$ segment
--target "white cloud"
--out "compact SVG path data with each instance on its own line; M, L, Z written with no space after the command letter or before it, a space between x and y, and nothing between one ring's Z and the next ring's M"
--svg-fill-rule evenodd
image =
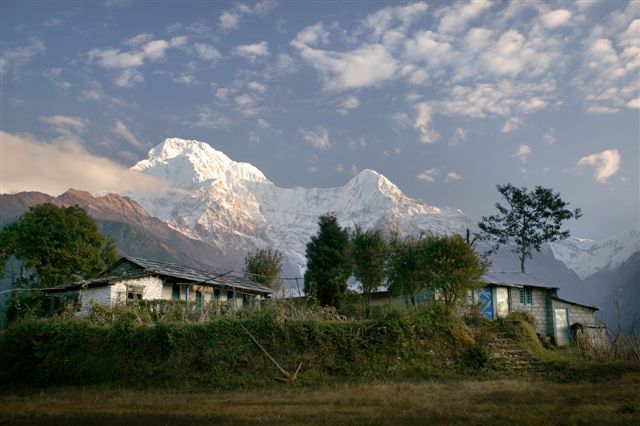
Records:
M335 166L337 167L335 168L336 172L340 173L344 171L344 165L341 163Z
M462 180L463 178L462 176L454 172L449 172L446 176L444 181L446 182L444 183L449 183L455 181Z
M3 46L0 56L0 75L4 75L11 70L14 74L22 67L33 60L37 56L45 52L45 45L41 40L33 38L26 45L12 48L7 48Z
M402 128L409 128L412 126L412 122L409 116L406 112L397 112L392 114L391 119L396 125Z
M556 137L554 128L549 128L545 133L543 136L544 141L549 144L554 144L556 141Z
M347 145L349 149L353 151L366 148L367 146L367 142L366 137L362 136L358 138L350 138L348 141Z
M587 108L586 112L597 115L608 114L612 114L616 113L620 111L619 108L610 107L608 106L596 105L592 105Z
M316 148L325 150L331 147L329 140L328 130L322 127L318 127L312 130L308 130L301 128L300 133L305 141L311 145Z
M526 164L527 159L532 152L531 148L528 145L524 144L520 144L517 151L512 156L517 158L521 160L523 164Z
M39 121L53 126L56 131L61 134L70 136L74 133L79 133L84 131L86 126L86 122L83 118L78 117L59 115L53 116L43 116L39 117Z
M229 96L231 92L231 88L218 88L215 93L216 98L222 101L227 101L228 97Z
M505 123L502 129L502 133L508 133L513 131L520 127L523 123L522 119L521 119L517 117L510 117Z
M269 0L252 3L237 3L232 9L223 11L220 15L218 24L224 31L231 31L238 28L241 20L245 16L257 15L261 16L266 14L278 6L278 2Z
M232 122L230 118L222 114L218 111L212 109L209 107L205 106L199 108L198 119L199 120L192 124L193 127L200 127L214 129L226 128L230 126Z
M416 106L417 111L417 115L414 122L414 127L420 134L420 142L428 144L433 143L440 135L431 128L432 122L432 107L428 104L423 102Z
M122 121L118 120L115 124L112 130L115 134L119 136L124 140L134 146L140 148L145 148L144 144L132 133Z
M358 97L354 96L349 96L343 100L340 104L337 110L337 112L344 115L348 115L350 111L355 109L359 107L360 103Z
M620 165L620 155L616 149L611 149L583 157L578 162L577 166L595 166L596 170L594 174L595 180L601 183L605 183L609 177L613 176L618 172Z
M379 10L367 16L363 21L358 31L360 33L368 32L373 40L383 40L391 34L404 35L412 24L426 13L428 9L427 3L423 2L418 2L409 4L397 6L390 6Z
M261 42L247 45L243 45L235 46L232 51L235 56L243 57L247 59L251 62L255 62L258 58L267 56L269 55L268 44L265 40Z
M44 142L27 135L19 135L0 131L0 140L2 140L3 154L0 159L1 164L0 193L7 193L21 191L39 191L53 195L60 194L70 188L79 188L95 193L103 192L152 191L167 187L166 183L154 177L130 170L106 158L96 156L88 152L77 139L72 138L56 139L54 143Z
M267 89L268 88L264 85L260 83L253 81L249 83L248 82L247 86L249 89L259 93L265 93Z
M449 144L449 146L455 146L459 145L463 143L467 140L467 136L468 132L465 128L458 127L460 128L456 128L453 134L450 139Z
M426 182L431 183L435 182L437 176L439 176L441 172L439 168L433 168L429 169L422 172L416 176L419 180L422 180Z
M290 44L297 49L301 57L319 73L324 83L326 90L342 90L372 86L397 77L398 63L382 44L365 44L353 50L345 52L340 52L318 49L309 44L309 38L303 30Z
M131 45L131 38L128 42L133 50L125 51L121 51L118 49L100 49L96 48L92 49L88 52L88 57L90 62L94 61L99 65L106 69L111 69L117 72L115 83L121 87L133 87L136 83L144 82L144 76L138 69L146 63L160 60L164 58L167 50L173 47L178 47L186 42L186 38L174 38L169 42L165 40L155 40L147 41L142 44L135 44L148 39L146 33L142 38ZM140 37L140 35L133 38Z
M358 173L358 169L356 165L352 163L351 168L351 175L356 175Z
M142 33L130 38L124 42L125 45L132 46L139 46L147 43L153 40L153 35L149 33Z
M438 31L444 33L457 33L465 30L469 22L475 19L492 6L491 1L485 0L476 0L467 3L459 2L455 2L452 6L444 8L441 13L442 16L438 26Z
M541 21L546 28L552 29L569 24L571 19L572 15L570 11L565 9L556 9L558 10L549 11L545 13L540 16Z
M257 125L261 128L264 129L268 129L271 127L270 123L265 120L261 118L260 117L257 121Z
M214 46L203 43L195 43L194 48L198 56L201 60L208 61L215 61L221 59L222 55Z
M640 98L636 98L631 100L625 105L629 108L636 109L640 109Z

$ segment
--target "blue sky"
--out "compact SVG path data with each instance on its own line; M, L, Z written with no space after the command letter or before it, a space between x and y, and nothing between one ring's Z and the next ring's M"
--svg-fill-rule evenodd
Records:
M278 186L340 186L361 170L369 167L387 176L408 195L434 205L457 207L475 219L493 213L497 184L552 187L584 213L584 218L568 224L574 235L599 239L639 223L640 57L640 3L616 2L334 2L106 2L5 1L1 2L1 124L2 161L0 192L35 190L58 194L71 185L94 192L127 190L149 183L126 170L165 138L173 136L206 141L235 160L251 162Z

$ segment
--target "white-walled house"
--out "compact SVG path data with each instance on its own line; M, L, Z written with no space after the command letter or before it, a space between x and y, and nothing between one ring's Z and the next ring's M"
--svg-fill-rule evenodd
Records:
M237 308L245 306L259 306L260 301L271 296L272 290L257 283L224 271L195 269L176 264L132 257L123 257L95 278L44 290L46 295L54 302L72 299L79 305L81 312L88 312L92 304L96 304L111 307L118 303L125 303L137 300L181 300L201 304L213 301L229 302Z
M571 339L573 330L586 334L593 344L607 345L608 339L606 327L596 317L597 307L570 301L558 297L558 288L546 285L531 274L516 272L498 272L490 271L481 278L486 285L469 293L466 302L467 306L479 304L483 317L492 320L505 317L512 312L521 311L530 313L535 320L536 331L540 335L548 338L559 346L567 345ZM394 303L407 304L402 296L395 296L387 291L372 294L371 304ZM425 291L417 295L417 303L422 304L433 303L438 297L433 291Z

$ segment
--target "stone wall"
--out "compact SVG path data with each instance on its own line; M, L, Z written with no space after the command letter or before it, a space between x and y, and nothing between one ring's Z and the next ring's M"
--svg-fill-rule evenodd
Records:
M557 309L563 308L568 310L568 322L570 326L576 323L579 323L585 325L593 325L598 324L594 310L586 307L570 303L556 299L551 299L553 308L554 309L559 308Z
M549 301L549 289L532 288L532 305L522 304L520 301L520 289L514 288L509 288L509 294L510 304L512 312L517 311L523 311L529 313L534 317L536 330L541 336L553 336L553 322L550 316L552 311Z

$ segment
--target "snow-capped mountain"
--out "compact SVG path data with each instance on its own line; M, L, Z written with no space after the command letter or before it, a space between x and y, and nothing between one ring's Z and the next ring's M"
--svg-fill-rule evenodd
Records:
M640 225L637 225L619 234L601 241L571 237L565 240L551 243L550 246L556 259L562 261L566 266L574 271L580 278L584 279L601 270L612 270L622 264L634 254L640 250Z
M137 163L132 169L166 180L173 189L157 194L129 194L153 215L165 221L173 228L189 236L213 245L228 255L244 253L251 249L268 247L280 250L288 261L290 272L301 273L305 267L305 245L317 230L317 220L320 215L334 212L342 226L352 227L356 224L366 228L394 229L401 233L415 233L424 230L440 233L464 233L467 228L474 228L474 223L458 209L433 207L422 201L409 198L396 186L382 175L372 170L363 170L340 188L280 188L267 179L259 170L250 164L236 162L204 142L170 138L150 150L148 158Z

